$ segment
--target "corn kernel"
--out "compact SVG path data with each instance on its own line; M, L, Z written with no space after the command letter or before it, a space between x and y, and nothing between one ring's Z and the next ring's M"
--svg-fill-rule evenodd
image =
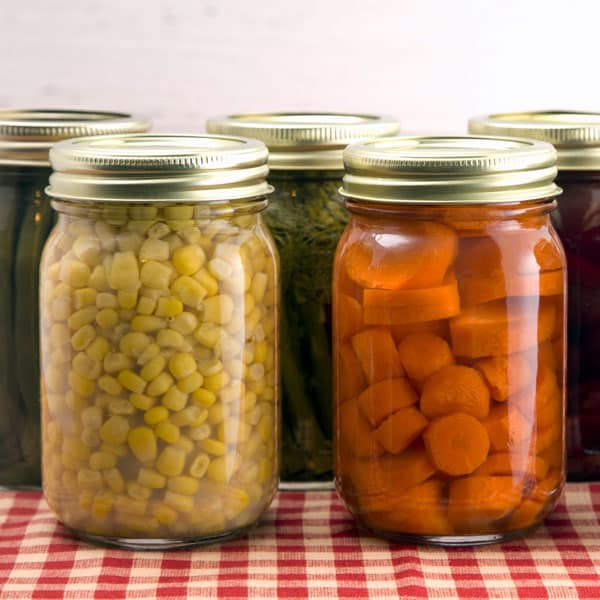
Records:
M161 350L157 343L152 342L139 356L137 362L140 365L146 365L150 360L159 355Z
M97 293L96 300L96 305L98 309L102 309L109 308L115 309L118 305L116 296L114 294L105 292Z
M264 297L266 291L268 280L267 275L262 272L258 272L254 274L250 288L250 292L256 303L261 303Z
M217 456L224 456L226 452L226 445L222 442L218 440L214 439L206 439L198 441L198 447L209 454Z
M112 468L103 472L103 479L106 484L113 492L118 493L122 493L125 488L125 483L123 478L120 472L117 468Z
M206 420L208 413L207 409L196 406L190 406L171 416L170 421L175 425L180 427L189 425L194 426L199 426Z
M198 271L202 266L206 259L204 252L201 248L195 245L187 245L176 249L172 258L173 264L179 273L183 275L191 275Z
M132 516L143 517L146 513L148 501L144 499L135 499L127 495L119 495L114 497L114 508L116 512L121 513L122 516L126 517L125 525L132 526ZM149 524L147 520L143 522L143 529L148 528Z
M59 275L59 280L75 288L80 288L84 287L88 284L90 276L90 269L88 265L81 261L65 257L61 261Z
M94 321L95 317L98 312L97 308L94 306L88 306L71 314L68 319L68 323L69 327L73 330L77 330Z
M122 337L119 344L119 348L122 353L130 357L137 359L142 353L151 343L151 338L143 332L130 332Z
M118 305L123 309L135 309L137 302L138 294L137 290L128 291L120 290L117 295Z
M231 410L229 405L224 405L221 403L216 403L209 407L208 412L208 420L211 425L217 425L225 418L231 414Z
M232 298L226 294L222 294L207 298L206 298L203 305L204 307L204 312L203 314L205 321L221 324L226 324L230 322L233 315L234 305Z
M131 320L131 328L133 331L146 332L151 332L161 330L167 325L164 319L156 316L146 315L138 315Z
M132 498L139 500L148 500L152 492L149 488L143 485L136 481L129 481L127 484L127 494Z
M71 372L71 387L74 393L78 394L83 398L89 398L94 392L96 388L96 385L94 381L80 375L76 372Z
M203 345L210 348L214 348L223 332L220 327L213 323L203 322L194 333L194 338Z
M257 399L257 394L251 391L247 391L242 398L240 405L240 412L247 412L253 409L256 405Z
M155 289L165 289L169 287L172 271L170 267L165 263L158 262L158 261L151 260L145 263L144 263L141 269L141 281L144 286Z
M110 346L108 342L105 338L100 336L92 340L86 348L85 351L88 357L96 361L102 362L109 351L110 350Z
M91 468L97 470L102 470L109 469L116 466L117 458L113 453L98 451L91 454L89 462Z
M140 260L145 261L151 260L158 261L165 261L169 259L169 247L168 243L162 240L150 237L150 239L146 239L141 246L139 253Z
M274 425L272 416L268 415L264 415L256 426L256 430L257 432L265 443L274 436Z
M142 238L140 234L134 231L125 231L118 234L116 239L119 249L123 252L130 251L136 253L138 252L141 246L142 242Z
M233 418L226 418L220 424L218 430L218 436L219 440L226 444L239 444L244 443L248 440L250 433L250 426L246 423Z
M154 430L157 437L165 442L169 444L173 444L177 442L180 438L180 431L178 427L174 424L164 420L156 425Z
M97 489L102 487L102 475L98 471L90 469L81 469L78 473L77 478L77 482L80 487L84 487L93 488Z
M207 478L216 483L225 484L229 482L233 474L234 470L232 461L227 460L225 456L220 456L213 459L208 466L206 474Z
M153 380L149 383L145 393L150 396L156 396L164 394L173 384L173 379L167 372L162 372Z
M164 503L174 509L182 513L191 513L194 509L194 500L192 497L167 491L164 497Z
M188 394L193 392L202 386L204 379L199 372L196 371L189 376L179 380L177 383L177 387L180 391Z
M207 294L206 289L199 283L191 277L182 275L173 282L170 289L172 294L180 299L185 305L197 310L202 306L202 302Z
M174 348L176 349L181 348L184 342L183 336L178 332L174 330L170 329L163 329L158 332L156 339L159 346L165 348Z
M135 407L131 404L129 400L120 398L114 398L109 402L108 407L108 411L110 414L127 416L131 415L135 413Z
M139 285L140 274L136 257L133 251L130 250L122 252L115 252L112 256L112 262L108 277L109 283L113 289L128 291L134 291L138 289Z
M148 468L141 468L138 473L137 482L142 485L148 488L153 489L160 489L165 487L167 479L164 475L162 475L156 471Z
M178 517L177 511L163 503L155 504L153 510L153 515L161 525L171 525L177 521Z
M120 384L125 388L132 392L141 394L145 390L147 383L144 379L140 377L131 370L124 370L118 373L117 379Z
M74 293L74 306L77 310L91 305L95 305L96 301L97 291L92 288L79 288Z
M148 361L140 371L140 375L143 379L147 381L151 381L157 377L164 369L166 363L166 359L162 356L158 355Z
M167 489L172 492L179 494L192 496L199 490L199 483L196 478L183 475L174 477L170 477L167 482Z
M190 439L194 441L198 441L206 439L210 437L211 433L211 426L207 423L203 423L197 426L192 426L188 427L188 435Z
M70 299L66 298L56 298L51 305L50 312L51 316L54 321L65 321L70 318L71 312L71 304Z
M126 442L129 429L129 425L128 420L121 416L111 416L102 426L100 430L101 439L108 444L117 446Z
M153 460L156 458L157 448L156 436L151 428L144 426L139 426L130 430L127 437L128 444L132 452L140 462L144 462Z
M170 229L166 223L162 222L157 222L148 230L147 234L149 238L159 239L169 234Z
M108 373L113 373L131 368L132 362L130 358L125 355L121 353L115 353L109 352L104 358L103 362L104 370Z
M173 385L164 395L162 399L162 404L170 410L173 411L180 411L187 405L188 395L180 391Z
M70 343L71 339L71 333L69 328L65 324L61 323L55 323L50 327L49 338L51 343L54 347L58 347L66 345Z
M233 269L230 263L222 258L216 257L208 262L208 267L209 273L219 281L226 281L230 279L233 272Z
M139 297L139 300L137 306L137 312L141 315L151 315L154 311L157 303L155 299L150 298L146 296Z
M81 438L82 442L86 447L91 448L95 448L100 445L101 441L98 429L85 426L81 434Z
M113 309L107 308L108 309L103 309L97 312L96 316L95 314L96 321L101 328L105 329L109 329L113 327L119 320L119 316L117 312Z
M225 515L228 519L232 519L244 511L248 506L250 499L249 495L244 489L231 487L226 489L224 492L223 503L222 507Z
M188 353L176 353L169 359L169 370L176 379L181 379L190 375L196 371L197 365L193 356Z
M158 299L157 307L155 313L158 316L162 317L173 318L177 316L183 312L183 303L179 299L172 296L167 297L162 297Z
M221 371L215 374L205 377L203 384L205 388L211 391L218 391L227 385L230 381L230 377L228 373L224 371Z
M181 435L178 441L174 443L174 447L181 449L185 454L192 452L195 448L194 444L192 440L186 436Z
M195 390L192 394L192 401L197 405L202 406L207 408L212 406L215 402L216 398L215 394L211 391L202 388Z
M95 518L102 518L106 517L111 510L113 506L113 495L111 491L105 490L96 494L92 502L91 510L92 514Z
M144 415L144 421L149 425L155 425L169 418L169 411L163 406L154 406L147 410Z
M183 335L189 335L196 329L198 324L198 320L196 316L190 312L185 311L173 318L169 325L171 329L177 331Z
M204 268L199 269L192 277L207 291L207 296L213 296L217 294L219 290L219 282Z
M176 476L182 473L185 463L186 456L185 452L181 449L170 446L166 446L161 452L156 461L156 467L159 472L164 475L170 477Z
M84 426L89 427L95 429L99 429L102 424L102 410L95 406L91 406L85 408L81 413L81 420Z
M190 475L198 479L204 477L208 468L210 461L210 457L206 454L200 454L195 457L190 466L189 471Z
M141 394L132 393L129 398L131 405L135 408L142 411L146 411L154 406L155 399L145 395Z

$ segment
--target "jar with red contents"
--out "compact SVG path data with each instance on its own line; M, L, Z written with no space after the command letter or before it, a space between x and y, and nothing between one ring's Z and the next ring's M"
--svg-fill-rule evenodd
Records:
M348 147L343 155L346 171L341 192L352 218L338 245L334 268L333 303L335 480L338 492L361 526L377 535L393 540L451 545L478 545L519 536L537 526L555 505L564 481L564 252L549 217L560 189L554 184L556 154L551 145L533 140L474 137L385 138Z
M600 114L562 111L499 114L470 120L470 130L474 133L501 135L517 135L551 142L557 148L559 173L556 183L564 190L558 201L558 209L552 216L554 224L562 240L566 253L568 270L567 374L567 433L568 477L573 480L600 480L600 150Z

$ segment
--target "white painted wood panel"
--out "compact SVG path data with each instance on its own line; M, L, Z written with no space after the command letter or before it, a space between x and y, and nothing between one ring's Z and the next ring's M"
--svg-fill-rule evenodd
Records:
M407 132L462 132L469 116L487 111L556 107L600 110L598 30L600 3L596 0L406 0L395 1L297 0L0 0L0 106L31 106L109 108L144 112L154 118L157 130L202 131L206 117L215 113L249 110L337 110L390 113L400 117Z

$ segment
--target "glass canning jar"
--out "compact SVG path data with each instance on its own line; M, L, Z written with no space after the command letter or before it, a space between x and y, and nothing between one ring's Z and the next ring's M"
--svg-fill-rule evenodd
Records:
M552 215L554 225L560 236L566 252L568 271L567 366L567 442L568 478L574 480L600 480L600 113L545 111L544 112L499 114L472 119L469 126L472 131L499 135L519 135L546 141L555 145L558 155L558 183L564 192L558 199L558 209Z
M342 152L347 143L396 134L400 125L389 117L353 114L317 113L267 113L233 115L209 119L207 127L211 132L245 136L262 140L269 148L269 181L275 188L264 217L274 237L280 255L282 280L281 357L282 385L282 488L307 487L312 482L332 482L331 277L336 245L348 221L348 215L338 194L343 174Z
M38 276L40 257L45 240L53 225L55 217L44 191L50 172L48 153L53 142L71 137L112 133L146 131L150 124L146 120L126 114L65 110L13 110L0 110L0 404L3 417L0 426L0 486L39 486L41 481L40 464L40 417L38 322Z
M528 140L473 137L390 138L351 146L344 153L346 172L342 191L352 218L340 241L335 260L333 314L336 488L359 524L376 534L391 539L447 545L478 545L517 536L538 525L555 504L564 482L563 365L565 274L563 249L548 217L560 190L554 185L556 153L550 144Z
M50 153L53 172L48 191L60 216L42 254L41 323L43 459L44 490L49 505L62 522L82 538L134 548L169 548L233 538L253 526L269 505L278 481L278 270L276 249L260 214L266 205L267 148L258 141L220 136L131 135L81 139L57 144Z

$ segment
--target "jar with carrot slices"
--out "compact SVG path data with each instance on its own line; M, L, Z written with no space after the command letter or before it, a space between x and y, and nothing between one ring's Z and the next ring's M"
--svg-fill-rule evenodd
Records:
M549 218L560 190L554 183L557 154L550 144L534 140L468 136L389 138L349 146L344 153L346 173L341 191L352 219L339 243L334 266L333 313L335 448L335 480L339 494L362 527L388 539L448 545L479 545L522 535L539 524L555 505L564 482L564 360L565 262L563 249Z
M331 487L333 473L332 424L331 295L332 265L337 243L350 218L338 193L343 175L342 151L349 143L396 134L400 126L394 118L373 115L326 113L264 113L232 115L210 119L206 125L209 132L242 136L261 140L269 149L269 181L275 188L263 217L275 239L280 258L282 298L281 315L282 441L281 479L283 488Z
M559 172L557 182L564 191L558 200L558 209L551 217L564 245L568 264L567 374L567 444L568 478L574 480L600 480L600 361L600 113L591 113L556 111L543 112L498 114L472 119L469 126L472 131L497 135L520 135L551 142L557 148Z

